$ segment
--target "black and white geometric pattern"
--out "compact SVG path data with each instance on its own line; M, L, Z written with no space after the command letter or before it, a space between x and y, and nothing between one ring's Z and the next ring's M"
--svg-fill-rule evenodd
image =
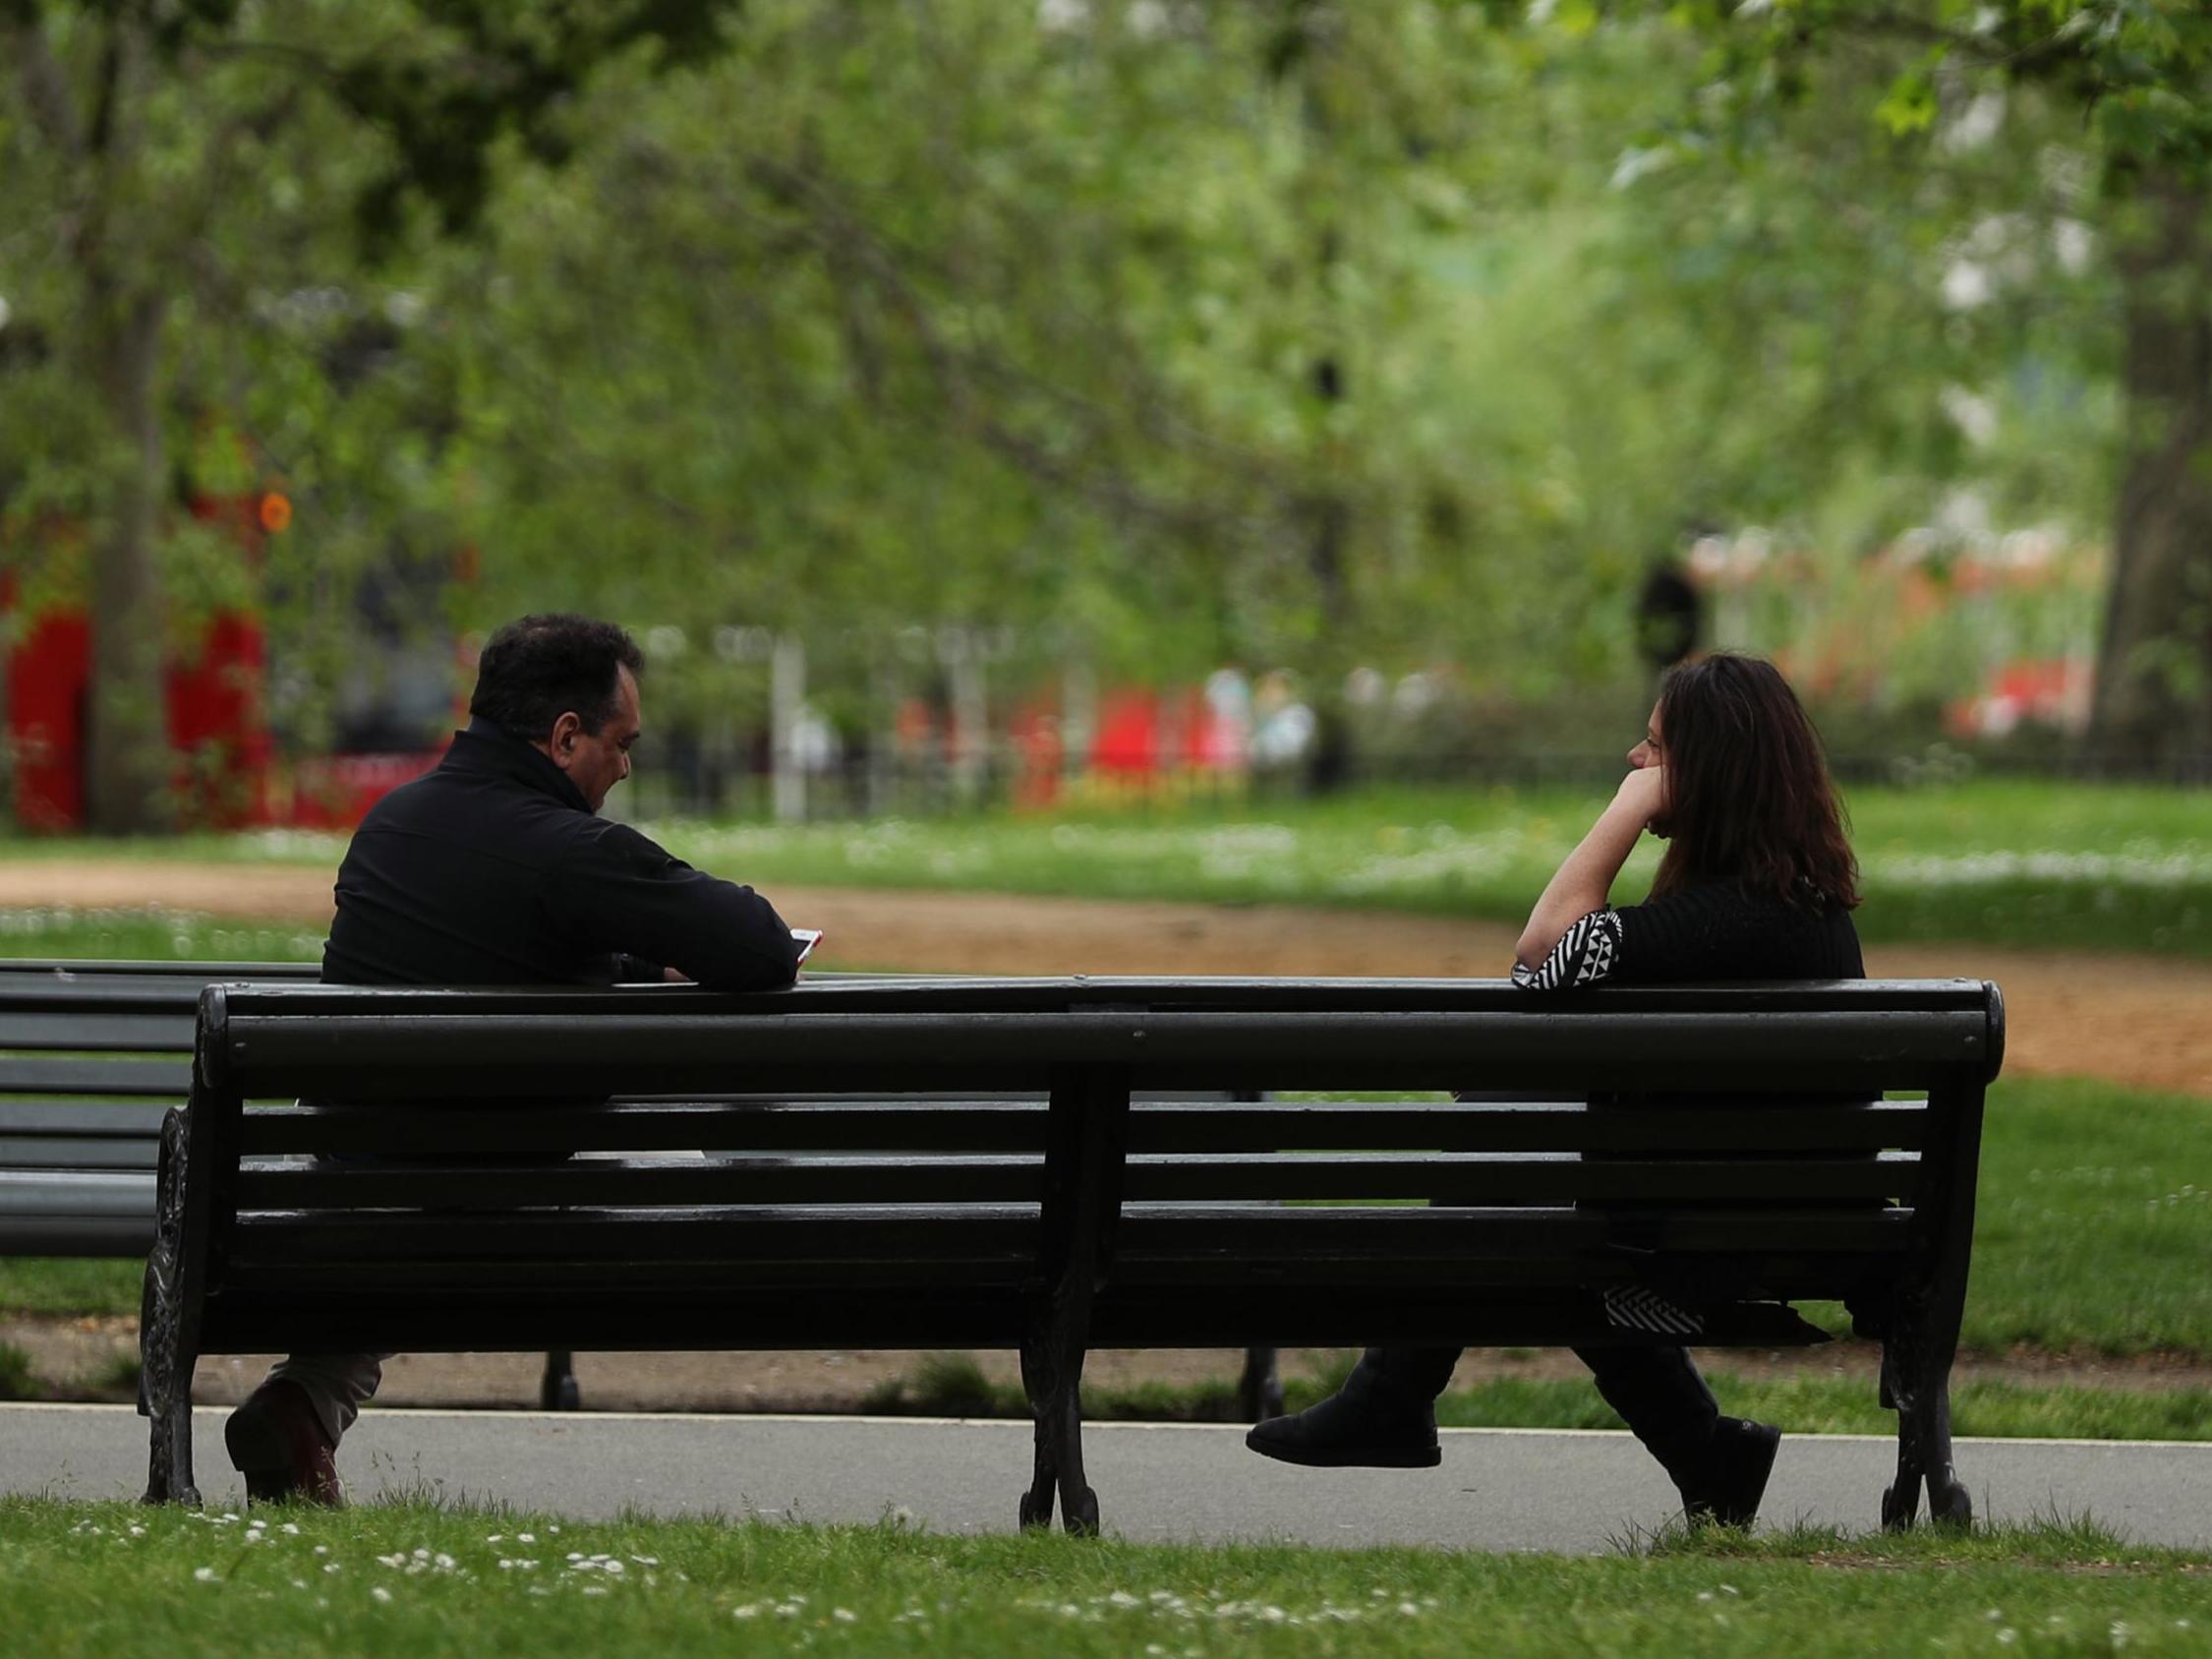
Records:
M1602 1292L1602 1306L1608 1322L1617 1328L1689 1337L1703 1333L1704 1323L1699 1316L1640 1286L1610 1287Z
M1622 930L1619 917L1609 906L1586 915L1572 924L1541 965L1533 969L1516 963L1511 978L1519 988L1548 991L1594 984L1611 977L1618 967Z

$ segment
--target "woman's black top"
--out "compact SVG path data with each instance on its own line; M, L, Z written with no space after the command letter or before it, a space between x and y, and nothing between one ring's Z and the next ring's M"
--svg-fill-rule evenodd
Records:
M1862 955L1849 911L1808 892L1801 904L1749 894L1732 882L1699 885L1642 905L1602 908L1577 919L1540 966L1515 968L1514 983L1533 990L1559 990L1600 983L1655 983L1754 979L1853 979L1865 978Z
M1860 946L1848 910L1807 890L1801 904L1749 894L1734 883L1710 883L1639 905L1602 908L1577 919L1540 966L1515 966L1514 984L1535 991L1559 991L1602 983L1655 983L1756 979L1853 979L1865 978ZM1706 1329L1696 1287L1631 1285L1609 1287L1600 1297L1606 1320L1615 1327L1692 1339ZM1635 1109L1696 1102L1696 1096L1608 1096L1592 1097L1593 1106ZM1791 1096L1803 1103L1859 1103L1860 1096ZM1877 1333L1879 1324L1854 1305L1863 1335Z

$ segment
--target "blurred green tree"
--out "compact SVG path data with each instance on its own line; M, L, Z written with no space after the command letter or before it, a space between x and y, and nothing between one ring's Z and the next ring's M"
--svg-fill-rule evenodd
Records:
M567 107L600 64L643 51L660 65L695 60L720 48L729 3L598 0L542 9L487 0L7 0L0 8L0 39L9 65L0 119L11 162L10 200L30 211L48 283L35 322L51 349L46 387L63 394L75 443L23 494L87 527L93 665L87 774L87 822L98 832L142 831L162 824L171 776L161 711L169 425L179 419L177 325L256 284L262 267L349 223L373 253L403 245L424 208L437 228L455 232L476 220L493 191L495 153L510 143L548 161L567 152Z
M2028 91L2071 113L2086 136L2102 194L2117 290L2112 326L2124 415L2112 566L2089 744L2094 757L2125 768L2212 753L2212 12L2198 0L1778 0L1758 4L1697 0L1651 8L1700 23L1715 43L1714 76L1733 94L1722 114L1755 118L1764 107L1802 100L1823 81L1864 77L1870 54L1888 70L1871 109L1889 132L1938 141L1963 106L2007 89Z

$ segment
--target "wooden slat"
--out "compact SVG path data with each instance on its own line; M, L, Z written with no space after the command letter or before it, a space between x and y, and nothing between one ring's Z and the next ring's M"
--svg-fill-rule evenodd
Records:
M374 1107L275 1108L247 1114L244 1146L249 1153L428 1150L476 1154L639 1150L806 1151L838 1148L961 1152L1020 1151L1042 1147L1045 1108L1033 1101L922 1100L903 1097L898 1101L692 1103L626 1100L603 1107L395 1102ZM1755 1105L1598 1111L1571 1104L1139 1104L1131 1113L1133 1147L1143 1152L1216 1152L1395 1147L1478 1151L1848 1151L1918 1148L1926 1129L1925 1102L1889 1102L1863 1107L1803 1107L1764 1101Z
M0 1169L155 1169L159 1144L156 1138L72 1137L25 1137L0 1135Z
M240 1211L648 1206L1027 1203L1042 1196L1039 1156L863 1156L832 1155L761 1159L579 1159L553 1165L422 1168L376 1164L251 1167L239 1177L236 1202ZM1813 1204L1892 1199L1915 1190L1920 1167L1916 1154L1822 1162L1772 1159L1586 1161L1573 1155L1442 1155L1340 1154L1331 1155L1138 1156L1130 1162L1127 1197L1139 1202L1426 1200L1436 1204L1509 1206L1576 1202Z
M0 1255L145 1256L153 1239L154 1180L150 1173L0 1169Z
M1652 1249L1719 1252L1760 1251L1888 1253L1904 1249L1913 1217L1910 1211L1709 1208L1652 1212L1558 1208L1307 1209L1137 1204L1125 1208L1117 1235L1115 1279L1126 1284L1160 1272L1203 1275L1204 1266L1303 1273L1395 1263L1406 1272L1476 1277L1583 1254L1618 1253L1623 1262ZM1623 1254L1616 1241L1629 1239L1636 1243Z
M0 960L0 992L24 980L59 980L89 984L123 981L172 982L191 981L195 989L207 982L313 983L320 980L320 967L312 963L250 961L156 961L118 959L40 958Z
M680 1262L770 1265L796 1262L905 1264L1005 1256L1036 1248L1036 1214L1032 1206L977 1205L931 1211L902 1207L834 1209L777 1206L612 1213L573 1211L480 1217L403 1215L348 1218L318 1212L242 1215L228 1231L227 1246L237 1259L299 1263L469 1263L463 1278L492 1262Z
M1732 1005L1635 1014L1598 995L1570 1004L1529 997L1514 1012L1301 1014L1169 1010L881 1015L827 1012L766 1012L718 1019L655 1010L578 1018L584 1004L514 1000L513 1013L326 988L237 990L226 999L224 1041L230 1067L247 1092L403 1099L428 1092L521 1097L586 1092L811 1088L1045 1088L1059 1067L1125 1067L1137 1088L1452 1087L1786 1093L1811 1075L1837 1091L1879 1092L1985 1069L1993 1037L1986 1008L1909 1014L1860 1006L1776 1019Z
M341 1302L320 1292L327 1274L244 1275L207 1302L203 1329L204 1352L368 1349L439 1351L787 1348L806 1347L1012 1348L1021 1340L1027 1303L1019 1259L924 1265L904 1276L865 1276L848 1269L781 1268L770 1274L755 1266L567 1264L554 1271L495 1263L471 1270L473 1282L462 1284L447 1264L426 1274L393 1269L373 1290L357 1289Z
M1576 1202L1812 1204L1893 1199L1916 1191L1919 1174L1918 1155L1888 1155L1824 1161L1761 1158L1587 1160L1571 1154L1444 1155L1338 1154L1327 1155L1193 1155L1134 1158L1127 1177L1127 1197L1134 1202L1201 1202L1213 1200L1361 1201L1424 1199L1437 1205L1527 1205Z
M486 1154L520 1156L536 1153L620 1151L941 1150L948 1153L1039 1150L1044 1134L1045 1108L1033 1103L776 1107L620 1102L600 1106L514 1105L491 1108L450 1102L368 1107L280 1107L252 1110L245 1117L242 1146L247 1154L426 1151L435 1155Z
M1925 1133L1926 1101L1882 1102L1863 1106L1798 1105L1785 1100L1722 1101L1702 1105L1594 1110L1578 1102L1464 1103L1277 1103L1239 1105L1141 1106L1132 1109L1132 1144L1138 1151L1197 1153L1301 1149L1426 1148L1468 1151L1710 1152L1870 1151L1918 1148Z
M189 1060L126 1060L91 1058L37 1058L17 1054L0 1055L0 1096L33 1094L158 1098L180 1104L190 1092L191 1070ZM0 1099L0 1110L5 1110L6 1102Z
M671 1208L711 1205L929 1205L1038 1202L1042 1189L1041 1157L900 1157L813 1156L778 1159L580 1159L550 1166L425 1169L324 1165L252 1170L241 1175L236 1193L239 1211L471 1208L496 1210L549 1206Z
M194 1020L190 1014L66 1013L0 1011L0 1049L97 1051L179 1054L193 1051Z
M54 1135L157 1140L168 1105L155 1103L56 1100L0 1100L0 1135Z
M638 1011L710 1019L803 1010L823 1012L997 1014L1070 1010L1253 1011L1293 1015L1386 1012L1542 1015L1564 1022L1609 1011L1672 1015L1723 1007L1759 1015L1842 1013L1882 1020L1989 1010L1991 986L1974 978L1606 986L1590 1002L1584 996L1538 996L1499 978L1225 977L986 977L871 975L810 976L791 990L728 994L676 985L469 991L431 987L378 987L370 992L379 1006L407 1006L427 1014L467 1009L510 1012L560 1000L572 1020ZM235 1001L241 1013L316 1014L359 1004L363 988L308 984L256 986Z

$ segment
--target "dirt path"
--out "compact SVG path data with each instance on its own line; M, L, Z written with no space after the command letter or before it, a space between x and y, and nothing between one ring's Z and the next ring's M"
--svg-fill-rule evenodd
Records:
M795 922L827 929L820 966L895 967L914 972L1469 976L1496 975L1510 959L1515 930L1498 923L1408 915L1272 906L1212 906L918 892L778 887L776 903ZM2212 964L2148 957L1931 945L1870 949L1868 971L1881 977L1987 977L2005 987L2008 1012L2008 1074L2084 1075L2212 1097ZM315 869L247 865L37 861L0 865L0 908L163 906L241 918L326 923L330 913L329 875Z
M580 1391L589 1409L768 1412L862 1410L874 1390L913 1378L920 1355L908 1351L844 1351L583 1353L574 1359ZM23 1350L48 1397L126 1400L134 1395L127 1369L138 1353L137 1321L127 1318L0 1320L0 1341ZM536 1353L402 1354L388 1362L378 1399L387 1404L511 1408L536 1406L543 1359ZM2152 1354L2122 1359L2026 1353L1959 1356L1953 1379L2151 1391L2212 1387L2212 1366L2189 1356ZM1098 1350L1085 1357L1085 1387L1112 1392L1143 1383L1235 1386L1243 1360L1239 1349ZM1850 1377L1875 1387L1880 1350L1868 1343L1841 1342L1808 1350L1717 1350L1703 1356L1710 1369L1749 1378ZM1588 1372L1565 1350L1476 1349L1464 1356L1454 1380L1463 1389L1492 1379L1587 1379ZM235 1405L261 1380L273 1356L217 1355L201 1360L193 1392L203 1405ZM1282 1354L1281 1373L1287 1379L1317 1376L1339 1358L1332 1350L1292 1349ZM1010 1387L1019 1382L1019 1362L1012 1352L982 1351L970 1355L989 1380Z

